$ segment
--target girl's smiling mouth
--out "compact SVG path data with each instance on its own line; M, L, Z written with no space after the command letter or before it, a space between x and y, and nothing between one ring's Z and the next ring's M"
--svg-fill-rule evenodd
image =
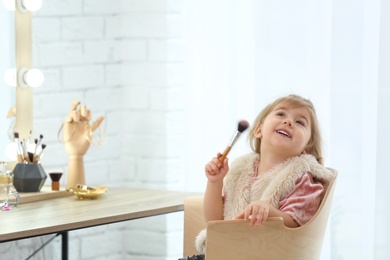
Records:
M288 131L282 130L276 130L276 132L289 138L291 138L291 137L290 133L286 132Z

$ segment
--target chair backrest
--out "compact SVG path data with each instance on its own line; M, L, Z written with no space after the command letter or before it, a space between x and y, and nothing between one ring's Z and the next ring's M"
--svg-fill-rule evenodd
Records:
M234 260L237 259L243 260L248 259L283 259L310 260L319 259L329 215L337 177L337 173L334 169L329 169L335 173L335 178L329 183L320 206L316 213L310 221L301 227L295 228L289 228L284 225L282 218L269 218L264 224L259 227L252 227L246 222L242 220L212 221L208 222L207 229L206 256L207 260L230 259Z

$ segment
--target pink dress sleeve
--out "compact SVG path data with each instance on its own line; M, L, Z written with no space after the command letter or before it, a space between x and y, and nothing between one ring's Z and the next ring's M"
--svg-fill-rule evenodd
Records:
M319 206L321 201L324 188L322 184L314 181L312 175L309 173L305 173L301 178L296 181L296 185L292 192L285 197L279 204L279 210L290 215L300 226L306 223L313 217L317 210Z

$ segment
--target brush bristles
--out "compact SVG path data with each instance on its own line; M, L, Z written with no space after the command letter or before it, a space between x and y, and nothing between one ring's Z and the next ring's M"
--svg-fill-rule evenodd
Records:
M242 133L244 131L249 127L249 122L245 120L241 120L238 125L238 132Z
M52 181L59 181L62 175L62 173L49 173L49 175Z

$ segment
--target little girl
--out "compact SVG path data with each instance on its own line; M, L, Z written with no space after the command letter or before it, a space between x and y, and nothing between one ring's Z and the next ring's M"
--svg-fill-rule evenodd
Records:
M322 165L321 138L314 106L311 101L296 95L290 95L278 99L264 108L256 118L248 134L248 139L253 152L238 158L229 167L227 157L222 163L219 161L220 153L205 165L205 172L208 180L204 196L204 215L206 222L213 220L234 219L243 219L253 226L260 226L269 217L282 217L285 225L292 228L303 225L310 220L318 208L327 185L333 177L333 173ZM204 254L205 250L206 230L202 230L196 238L196 246L199 252ZM197 260L204 259L204 255L199 255L182 258Z

